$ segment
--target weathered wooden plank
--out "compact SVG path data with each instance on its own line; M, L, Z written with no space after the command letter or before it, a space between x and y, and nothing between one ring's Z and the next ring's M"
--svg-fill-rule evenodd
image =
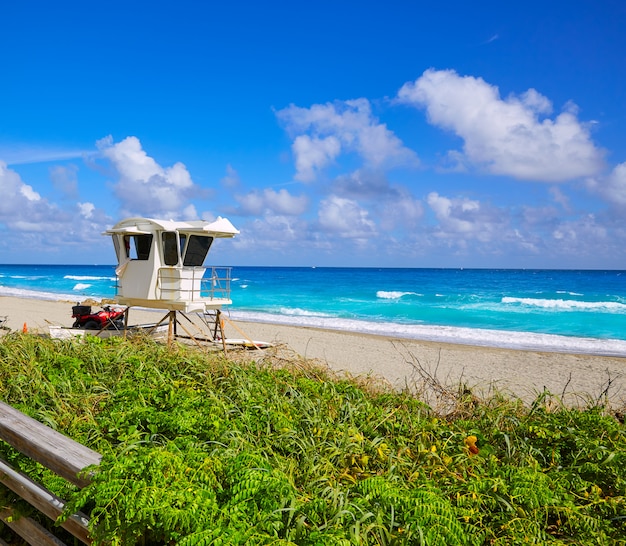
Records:
M7 463L0 459L0 482L10 489L54 522L62 512L66 502L32 480L27 476L18 472ZM61 526L85 544L91 544L91 540L88 535L88 526L89 520L87 516L79 512L69 517Z
M87 466L100 464L102 456L98 453L90 449L37 421L21 413L4 402L0 402L0 438L8 443L25 455L45 466L60 476L82 488L90 482L88 477L78 477L79 473Z
M9 509L5 509L0 512L0 519L16 533L22 537L28 544L35 546L66 546L65 543L56 537L37 522L28 517L16 517L13 510ZM8 546L6 542L0 540L0 546Z

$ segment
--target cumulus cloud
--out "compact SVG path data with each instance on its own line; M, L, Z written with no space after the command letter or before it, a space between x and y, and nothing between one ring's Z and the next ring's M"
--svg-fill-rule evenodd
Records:
M333 184L333 192L345 197L364 199L379 199L396 193L390 186L388 181L383 172L360 169L351 173L337 177Z
M463 154L454 151L451 157L483 168L493 174L510 176L525 180L557 182L595 175L602 170L604 152L593 144L588 125L579 121L575 107L571 104L553 119L548 117L553 108L548 99L532 88L518 96L501 97L499 89L480 78L459 75L453 70L429 70L414 82L407 83L398 91L398 101L426 109L429 123L451 131L464 140Z
M423 216L423 207L421 201L413 197L405 187L399 186L392 186L383 172L360 169L349 174L340 176L332 183L332 190L334 195L369 205L371 214L376 216L376 220L382 229L388 231L398 228L410 229L416 227L418 220Z
M82 244L87 248L96 248L102 241L101 232L110 220L105 214L91 203L73 203L64 208L41 196L32 186L24 182L19 174L0 160L0 224L11 232L11 237L0 237L0 251L6 259L48 260L49 256L61 253L66 256L75 248Z
M277 112L277 116L285 125L287 130L294 138L292 149L295 157L296 169L296 179L304 181L312 181L318 171L328 166L342 153L354 152L358 154L368 166L378 168L417 163L417 157L414 152L405 147L399 138L373 115L370 103L367 99L361 99L314 105L309 108L303 108L292 105Z
M554 250L563 256L575 256L579 259L583 256L594 260L601 256L606 259L612 256L619 263L619 257L623 255L623 246L626 241L626 234L623 229L609 230L604 221L599 219L593 214L585 214L578 217L561 221L554 228L551 234Z
M77 206L80 213L84 218L89 219L94 215L95 207L94 203L86 202L84 203L77 203Z
M431 192L427 197L427 202L439 222L439 228L437 233L438 237L457 239L461 241L468 239L474 239L484 242L499 239L503 234L503 230L508 222L498 210L490 209L482 205L479 201L466 198L451 198L443 196L436 192Z
M100 153L111 162L119 177L114 186L115 193L121 203L124 215L140 215L162 217L174 219L188 219L197 218L195 207L188 202L199 195L200 190L192 181L191 177L184 164L179 162L170 167L162 167L144 151L139 140L131 136L115 144L110 136L97 143Z
M23 182L19 174L13 170L8 168L6 164L0 161L0 186L2 197L0 200L0 221L8 225L37 223L37 221L44 220L49 216L54 207L29 185Z
M412 230L417 228L420 220L422 219L424 212L424 208L421 201L414 198L405 191L401 191L394 199L387 200L383 206L380 221L380 227L386 231L390 231L399 228L402 230Z
M618 208L626 207L626 162L616 165L607 177L603 178L589 179L588 184L591 189L602 196L608 203Z
M248 256L255 256L262 263L268 259L270 265L278 265L278 254L285 254L292 258L294 246L300 248L304 242L307 231L307 223L297 217L290 216L268 215L269 216L255 218L242 229L241 234L233 240L233 248L237 253L245 250Z
M295 179L305 182L312 182L316 177L318 172L333 162L333 161L340 153L341 149L341 145L338 139L334 136L330 136L325 138L311 137L307 135L300 135L296 137L292 146L292 150L295 157L296 171Z
M354 239L363 243L376 235L376 227L374 222L370 219L368 211L360 206L356 201L332 195L326 199L322 200L318 211L318 218L319 224L322 230L334 233L337 237Z
M298 215L304 212L308 205L308 199L305 195L298 196L294 196L284 189L277 191L269 188L261 191L255 190L244 195L234 196L240 206L236 213L243 215L255 215L274 214L290 216Z

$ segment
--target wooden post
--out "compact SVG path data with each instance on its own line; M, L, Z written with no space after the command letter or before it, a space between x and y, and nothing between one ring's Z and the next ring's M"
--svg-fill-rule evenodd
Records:
M220 334L220 335L222 342L224 354L226 354L227 351L226 338L224 330L224 324L223 320L221 316L221 310L217 308L216 315L216 323L217 321L216 327L219 326Z
M176 320L176 311L169 311L168 336L168 346L172 346L171 345L173 341L174 333L174 324Z
M129 315L130 307L131 306L128 306L125 311L124 314L124 338L126 338L128 330Z

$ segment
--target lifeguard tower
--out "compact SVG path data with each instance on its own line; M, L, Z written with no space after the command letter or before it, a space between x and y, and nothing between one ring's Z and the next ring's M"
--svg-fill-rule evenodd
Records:
M102 234L112 236L118 263L116 270L117 281L115 302L128 307L141 307L168 310L167 314L156 326L169 319L169 338L178 335L175 328L180 324L176 314L196 313L203 316L214 316L213 340L219 327L223 338L220 316L222 306L231 304L230 293L231 268L225 267L204 267L204 261L215 239L220 238L231 238L240 232L226 219L221 217L212 222L200 221L171 221L148 218L129 218L121 221ZM128 323L128 311L125 315L125 328Z

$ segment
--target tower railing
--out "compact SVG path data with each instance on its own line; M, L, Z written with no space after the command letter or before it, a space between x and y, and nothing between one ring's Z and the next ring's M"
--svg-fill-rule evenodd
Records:
M181 269L169 268L160 268L158 271L156 299L171 301L230 300L231 278L232 268L228 267L185 267Z
M204 299L225 299L230 300L231 282L231 278L232 267L211 267L206 270L210 273L209 277L204 276L201 280L201 286L200 297Z
M168 301L177 300L195 301L202 300L230 300L230 286L232 267L185 267L181 269L163 267L158 270L155 299ZM115 278L115 294L119 295L120 284L119 278Z

